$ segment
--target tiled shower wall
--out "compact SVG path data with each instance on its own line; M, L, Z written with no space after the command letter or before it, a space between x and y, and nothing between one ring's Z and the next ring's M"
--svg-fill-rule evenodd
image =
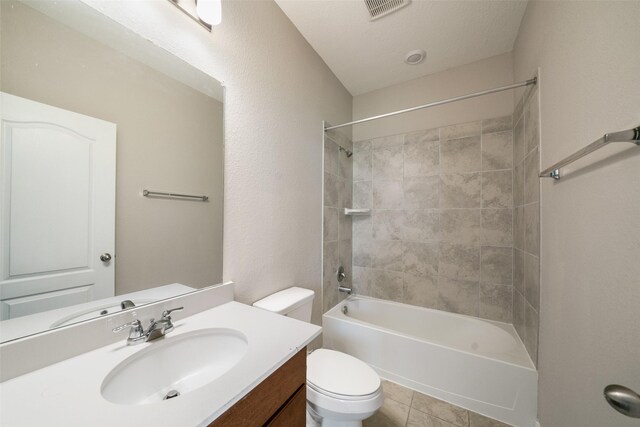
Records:
M336 131L325 132L324 141L324 176L323 241L323 314L347 295L338 291L337 270L340 265L344 266L347 277L340 285L351 288L352 228L351 217L344 215L344 208L352 206L352 183L353 157L348 157L344 151L340 151L339 147L349 150L353 149L352 141Z
M513 282L512 278L513 150L512 115L486 120L459 124L354 143L353 188L354 208L372 208L371 216L353 217L353 282L356 292L380 298L507 322L512 322Z
M514 278L513 323L533 361L537 366L537 354L540 290L540 264L539 260L540 238L540 221L539 217L540 207L540 183L538 175L540 168L540 157L539 92L536 85L526 91L514 110L514 148L513 152L514 166Z

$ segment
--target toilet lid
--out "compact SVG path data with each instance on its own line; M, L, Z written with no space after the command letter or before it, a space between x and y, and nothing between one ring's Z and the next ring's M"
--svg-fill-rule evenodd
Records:
M333 394L348 396L360 396L369 395L376 392L380 386L380 379L377 373L369 366L355 357L336 351L325 349L318 349L310 354L307 359L307 381L317 389L321 389Z

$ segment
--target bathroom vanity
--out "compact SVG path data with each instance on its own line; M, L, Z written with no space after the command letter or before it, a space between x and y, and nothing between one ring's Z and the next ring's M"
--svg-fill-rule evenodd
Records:
M0 424L4 426L53 425L85 425L102 426L121 425L158 426L299 425L304 422L305 408L306 347L321 331L320 327L231 301L174 322L174 329L164 337L137 345L126 345L126 332L116 342L5 381L0 384Z

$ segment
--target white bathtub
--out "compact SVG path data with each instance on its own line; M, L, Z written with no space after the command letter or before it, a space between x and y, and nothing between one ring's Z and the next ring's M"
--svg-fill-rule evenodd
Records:
M537 401L537 373L525 348L512 325L398 303L357 296L351 296L323 315L323 346L350 354L368 363L384 378L421 392L498 420L520 427L533 427L536 421ZM347 313L342 313L346 305Z

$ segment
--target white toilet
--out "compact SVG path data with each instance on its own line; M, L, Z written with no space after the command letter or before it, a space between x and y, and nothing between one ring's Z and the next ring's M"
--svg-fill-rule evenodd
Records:
M307 356L307 412L312 418L323 427L362 427L362 421L375 413L382 405L384 398L379 376L372 368L358 359L344 353L326 349L318 349ZM276 293L254 303L256 307L310 323L314 292L307 289L292 287Z

